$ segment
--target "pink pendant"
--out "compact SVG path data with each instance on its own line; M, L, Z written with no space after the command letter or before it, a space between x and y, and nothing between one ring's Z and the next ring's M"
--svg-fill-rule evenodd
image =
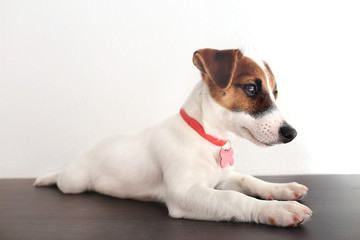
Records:
M232 148L231 148L227 150L226 150L222 148L221 147L220 154L220 158L221 158L220 162L220 166L223 168L225 167L228 162L232 167L234 165L233 150Z

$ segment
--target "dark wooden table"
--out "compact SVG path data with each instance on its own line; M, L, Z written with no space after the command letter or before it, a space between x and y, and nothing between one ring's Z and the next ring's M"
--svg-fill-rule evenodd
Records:
M98 240L125 239L164 239L169 240L188 239L258 239L275 240L286 239L313 239L360 240L360 175L311 175L309 176L296 176L262 177L262 179L275 182L281 182L296 181L306 185L310 188L308 195L302 202L314 211L312 220L296 228L282 228L245 223L196 221L186 220L179 220L168 217L166 207L161 204L118 199L94 193L88 193L77 195L64 195L56 187L46 188L36 188L32 186L33 179L0 179L0 239L10 240L15 239L37 240L48 239L94 239Z

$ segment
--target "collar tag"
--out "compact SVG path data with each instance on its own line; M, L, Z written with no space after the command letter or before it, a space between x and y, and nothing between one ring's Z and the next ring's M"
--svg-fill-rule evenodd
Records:
M231 148L227 150L226 150L223 148L221 148L220 151L220 164L221 168L224 168L229 162L230 166L234 166L233 149Z

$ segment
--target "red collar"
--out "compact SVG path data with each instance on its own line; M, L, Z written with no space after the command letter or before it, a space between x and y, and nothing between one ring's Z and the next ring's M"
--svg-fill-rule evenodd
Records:
M193 129L201 136L207 140L215 145L222 147L226 145L228 142L229 141L218 139L213 136L206 134L204 129L200 123L196 120L188 115L187 114L183 108L180 109L180 114L181 116L188 125Z
M219 154L220 156L220 164L221 168L224 168L227 164L228 162L232 167L234 165L233 150L229 141L218 139L212 136L205 133L205 131L199 122L187 115L187 114L184 109L181 109L180 112L181 117L183 118L185 122L201 136L213 144L221 147Z

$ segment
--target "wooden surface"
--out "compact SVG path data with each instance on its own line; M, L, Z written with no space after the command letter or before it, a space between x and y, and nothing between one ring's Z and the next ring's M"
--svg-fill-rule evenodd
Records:
M302 202L314 211L312 220L296 228L281 228L245 223L193 221L189 220L178 220L168 217L166 207L161 204L117 199L94 193L88 193L77 195L64 195L56 188L36 188L32 186L33 179L0 180L0 239L10 240L15 239L37 240L48 239L94 239L98 240L125 239L164 239L168 240L187 239L217 239L255 239L259 240L304 239L308 240L313 239L360 240L360 175L326 175L324 176L297 176L263 177L262 179L275 182L281 182L296 181L306 185L310 188L308 195Z

